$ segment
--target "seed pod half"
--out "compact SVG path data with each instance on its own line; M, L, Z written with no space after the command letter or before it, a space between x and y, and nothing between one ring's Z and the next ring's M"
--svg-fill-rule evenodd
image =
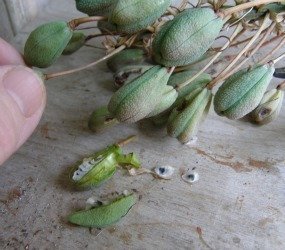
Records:
M218 115L225 116L230 119L238 119L243 117L249 113L257 107L261 100L272 78L274 71L274 67L268 64L262 66L258 66L250 69L244 69L237 72L227 79L219 89L216 94L214 100L214 106L215 110Z
M117 2L117 0L76 0L76 7L79 11L89 15L89 16L102 15L108 15L113 6L113 4Z
M71 39L62 53L64 55L68 55L72 54L81 48L85 43L86 36L81 32L73 32L72 38Z
M128 34L136 32L146 28L153 23L162 15L171 4L171 0L155 0L157 1L149 0L143 0L145 1L137 0L131 0L133 1L125 0L120 0L115 4L113 8L109 19L110 23L116 25L118 31L128 33Z
M251 122L260 125L264 125L269 123L277 118L280 112L282 105L284 97L284 91L276 89L272 89L272 90L266 92L263 97L260 103L249 115Z
M163 112L172 106L173 104L176 100L178 96L178 92L171 86L167 85L166 87L165 85L165 90L161 100L155 107L153 111L146 116L148 117L152 117L157 115Z
M88 126L90 130L94 132L98 132L102 130L115 125L118 123L117 119L116 119L111 115L106 106L102 106L94 111L91 115L88 122Z
M116 88L119 88L129 83L141 75L146 71L152 67L154 65L149 65L145 64L145 65L142 64L140 65L126 66L122 68L115 73L113 77L114 79L114 84Z
M184 102L174 109L171 114L167 126L167 131L169 136L175 137L182 143L187 143L191 138L197 134L198 128L200 124L208 113L211 104L212 96L211 91L206 88L196 88L193 92L186 96Z
M134 194L131 194L126 196L121 196L109 204L105 205L98 206L87 210L80 211L70 215L68 218L68 221L74 224L85 227L103 228L114 224L124 217L129 211L136 203L136 198Z
M145 52L141 49L125 49L114 56L107 61L107 65L110 70L114 72L116 72L122 69L123 67L128 66L133 66L134 64L138 64L142 63L145 59Z
M149 113L153 111L156 106L160 101L164 93L164 89L171 74L168 69L160 66L154 66L128 84L119 89L112 97L109 103L108 108L111 113L121 122L125 122L132 123L140 120L146 117Z
M213 10L209 8L191 8L184 11L174 17L174 19L165 23L161 29L155 36L152 46L154 55L154 59L156 62L165 66L180 66L192 63L199 59L210 47L219 33L223 25L223 20L215 14Z
M80 164L73 173L72 178L75 185L80 188L88 188L94 186L99 186L104 182L112 177L116 171L118 164L117 157L123 153L120 147L116 145L113 145L109 147L96 153L95 155L85 159Z
M53 64L60 56L66 47L70 40L73 34L73 32L67 23L62 21L52 22L44 24L35 29L29 36L26 42L24 50L24 56L25 62L29 65L41 68L47 67Z

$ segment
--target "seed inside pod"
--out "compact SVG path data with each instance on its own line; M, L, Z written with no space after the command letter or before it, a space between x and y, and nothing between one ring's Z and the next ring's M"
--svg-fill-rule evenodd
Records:
M154 171L158 177L159 177L163 179L171 179L172 176L175 171L175 169L171 166L159 166L155 168Z

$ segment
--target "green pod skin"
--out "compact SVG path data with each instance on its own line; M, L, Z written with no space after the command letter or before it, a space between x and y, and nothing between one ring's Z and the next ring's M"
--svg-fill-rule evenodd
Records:
M110 127L114 126L114 125L118 124L118 121L111 115L106 106L104 106L95 110L91 115L88 122L88 126L90 130L94 132L98 132Z
M107 65L110 70L114 72L116 72L120 70L126 66L132 66L135 64L140 64L146 59L145 54L145 52L141 49L125 49L114 56L107 61Z
M141 75L146 71L152 67L154 65L150 65L144 64L146 65L140 65L126 66L122 68L114 74L113 79L114 77L114 84L117 89L118 89L124 85L128 84L129 83Z
M81 32L74 32L71 39L66 47L62 53L64 55L68 55L72 54L78 50L82 47L83 47L86 41L86 36Z
M93 156L87 159L87 168L84 175L79 179L76 175L83 173L78 170L84 166L84 160L73 174L72 179L74 183L77 187L85 189L95 186L100 186L104 182L112 177L116 171L118 166L117 157L123 153L120 147L116 145L112 145L103 150L99 151Z
M128 84L119 89L112 97L110 101L108 106L108 110L121 122L133 123L138 121L146 117L156 106L160 101L164 93L164 89L171 74L168 69L160 66L154 66Z
M133 168L140 168L141 164L141 163L136 154L134 153L130 153L126 155L122 155L122 154L117 157L117 160L120 165L124 165L131 166Z
M102 33L115 33L117 32L116 27L116 26L107 21L101 20L97 22L97 26L98 28L101 32Z
M193 82L180 89L178 89L178 96L176 100L170 108L164 112L154 117L153 116L152 122L153 120L154 125L159 126L165 125L167 123L169 115L174 108L180 106L183 102L185 97L191 93L196 89L205 87L212 79L210 75L205 73L202 73L201 75L196 78ZM197 71L189 70L181 72L175 73L171 75L167 84L171 86L175 87L180 84L191 78L191 77L197 73Z
M212 96L211 91L206 88L197 88L185 98L184 103L174 109L171 114L167 126L167 130L168 134L172 137L176 137L181 143L187 143L192 137L196 135L200 124L208 113L211 104Z
M250 120L253 123L259 125L263 125L267 124L271 122L277 118L281 110L282 105L284 97L284 91L276 89L272 89L272 90L266 92L263 97L259 105L249 114Z
M76 6L77 10L90 16L93 16L100 15L104 16L109 14L115 2L116 4L117 0L76 0Z
M77 225L85 227L100 228L104 228L112 225L116 223L123 218L136 203L136 198L134 194L130 194L132 195L118 197L117 199L109 204L105 205L98 206L87 210L80 211L70 215L68 218L69 222Z
M171 86L167 85L166 87L165 85L165 90L161 100L155 107L154 110L150 113L149 113L147 117L152 117L157 115L160 114L166 110L171 107L176 100L178 96L178 92Z
M249 113L257 107L261 100L273 76L274 70L273 65L265 64L267 65L258 66L248 70L244 69L237 72L227 79L219 89L216 94L214 100L214 106L215 110L218 115L224 116L230 119L239 119L243 117Z
M114 6L110 15L109 22L113 24L117 27L117 31L122 32L129 34L137 33L135 32L145 29L150 25L164 13L171 4L171 0L143 0L145 1L139 0L119 0Z
M59 58L69 42L73 34L72 30L67 23L62 21L52 22L40 26L33 31L29 36L26 42L24 50L24 58L27 65L43 68L49 67L51 65Z
M181 66L193 63L201 58L205 52L209 49L221 30L223 25L223 20L215 14L213 10L209 8L193 8L185 10L179 14L172 20L167 22L156 35L152 44L154 59L156 62L165 66Z

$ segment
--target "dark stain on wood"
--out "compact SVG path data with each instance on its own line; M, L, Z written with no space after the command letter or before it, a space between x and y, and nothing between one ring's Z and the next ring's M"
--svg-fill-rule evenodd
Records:
M204 239L202 235L202 231L201 227L196 227L196 232L198 233L200 241L204 244L207 248L212 249L207 243Z
M120 236L120 239L125 243L123 244L130 245L131 243L132 235L131 234L127 232L123 232Z
M249 166L256 168L265 169L269 169L272 165L272 163L267 160L263 161L257 160L250 158L249 157L248 162Z
M214 156L208 154L204 151L200 149L196 148L194 148L198 154L204 156L208 158L214 162L220 165L227 166L231 168L237 172L251 172L252 170L245 166L243 163L239 162L233 162L229 161L221 160L216 159ZM232 156L227 157L230 159L232 159ZM224 156L223 158L225 158Z

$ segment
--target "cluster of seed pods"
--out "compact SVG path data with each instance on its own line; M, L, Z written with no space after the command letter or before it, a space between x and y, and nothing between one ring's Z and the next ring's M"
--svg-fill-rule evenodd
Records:
M285 11L284 5L271 0L261 2L270 4L259 6L259 0L255 3L244 3L225 10L223 4L187 7L187 1L182 1L182 8L173 8L171 0L75 0L78 10L88 15L68 22L63 21L49 22L38 27L29 36L24 47L24 58L27 65L37 68L46 68L55 63L61 55L68 55L76 52L95 36L85 34L76 30L78 26L84 23L97 21L98 28L104 35L112 35L118 41L110 55L107 65L114 75L114 84L117 90L105 106L97 108L92 114L88 123L90 129L95 132L113 126L118 123L134 123L144 119L151 119L156 126L166 126L167 134L176 138L182 143L187 143L196 137L200 125L206 117L212 105L217 114L232 119L238 119L247 116L255 123L263 125L273 121L279 114L284 96L283 87L266 91L275 71L274 64L276 60L269 60L238 71L226 77L214 77L202 71L195 70L190 66L206 59L212 54L211 48L223 28L227 26L232 14L239 11L246 10L251 7L251 11L232 23L238 25L240 21L253 22L261 22L267 18L269 12L273 15ZM119 166L129 165L133 168L140 168L140 162L134 153L124 155L119 145L115 144L83 160L73 171L71 179L76 186L83 189L98 186L113 176ZM71 215L68 219L72 223L88 227L106 227L116 222L126 214L137 200L133 194L120 196L108 204L95 205L88 209ZM182 179L193 182L197 175L187 173ZM214 96L212 88L218 83L223 83ZM42 73L42 78L51 79L49 75ZM276 19L271 20L281 25L282 21ZM169 174L172 170L167 171L163 170L163 174Z

